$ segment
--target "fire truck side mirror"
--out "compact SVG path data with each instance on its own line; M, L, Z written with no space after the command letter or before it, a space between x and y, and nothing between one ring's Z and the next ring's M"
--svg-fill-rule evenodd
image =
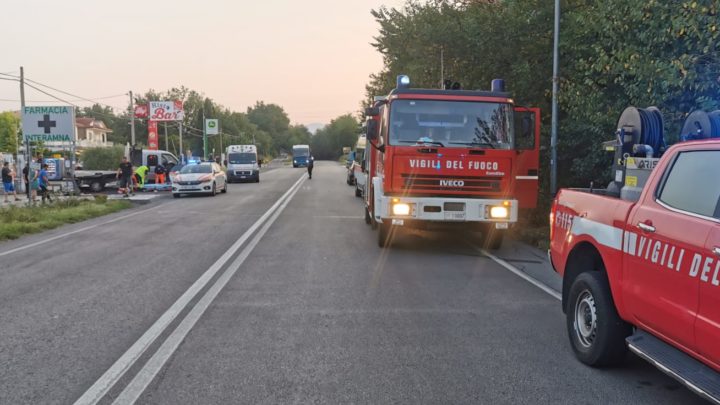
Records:
M373 120L369 120L367 123L367 129L366 136L368 140L372 141L377 139L378 125L377 121Z
M379 108L377 107L367 107L365 110L365 115L369 117L375 117L379 115L380 113Z

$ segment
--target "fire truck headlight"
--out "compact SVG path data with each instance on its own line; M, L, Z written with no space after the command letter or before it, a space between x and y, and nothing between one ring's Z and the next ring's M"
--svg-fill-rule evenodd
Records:
M392 209L393 215L402 216L408 216L410 215L412 211L411 209L411 205L406 203L395 203L392 205Z
M509 211L507 207L503 206L491 206L490 209L489 214L490 212L490 218L495 219L501 219L508 218L509 214Z

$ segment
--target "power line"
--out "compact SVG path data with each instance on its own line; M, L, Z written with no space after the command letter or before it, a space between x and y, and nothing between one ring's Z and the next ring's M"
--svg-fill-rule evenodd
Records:
M24 79L28 82L34 83L41 86L55 91L78 99L93 103L96 103L96 101L73 94L56 88L39 82L31 79L26 78ZM115 107L102 103L98 103L96 104L104 105L113 109L117 107Z
M76 105L69 101L60 98L52 94L38 88L30 84L26 83L25 82L25 86L27 86L36 90L44 94L57 100L71 105L77 108L81 108L77 105Z
M120 95L109 96L94 98L93 100L109 99L111 98L124 97L128 96L125 94ZM26 102L56 102L56 100L26 100ZM20 102L20 100L18 99L0 99L0 101L13 102ZM71 102L85 101L85 99L75 99L69 101L73 101ZM9 80L13 80L11 79L6 79ZM118 107L114 107L112 108L116 108Z
M25 82L25 85L48 96L53 98L61 102L69 104L81 110L81 107L67 100L65 100L45 91ZM104 116L108 118L117 119L124 119L121 117L119 117L113 114L113 115L92 111L91 114L96 115Z

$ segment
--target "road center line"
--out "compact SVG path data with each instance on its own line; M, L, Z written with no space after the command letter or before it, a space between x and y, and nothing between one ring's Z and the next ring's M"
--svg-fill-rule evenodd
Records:
M235 260L207 291L171 334L167 338L159 348L119 395L112 404L132 404L136 402L180 345L200 318L235 274L286 207L300 188L296 187L293 192L274 213Z
M108 221L88 226L72 231L64 233L39 241L12 249L4 252L0 252L0 257L24 250L63 238L67 236L79 233L105 225L112 223L154 210L158 209L165 204L162 204L157 206L118 217Z
M187 290L173 304L93 385L76 401L74 405L97 404L117 382L135 363L195 297L242 246L259 227L287 200L300 186L305 178L303 174L292 187L271 206L230 248Z

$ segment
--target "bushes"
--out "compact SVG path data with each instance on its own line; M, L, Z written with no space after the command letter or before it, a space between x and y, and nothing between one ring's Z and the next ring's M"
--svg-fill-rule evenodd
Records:
M88 170L112 170L116 169L124 154L124 148L120 146L115 146L108 148L91 148L87 149L82 153L81 160L83 163L83 169Z

